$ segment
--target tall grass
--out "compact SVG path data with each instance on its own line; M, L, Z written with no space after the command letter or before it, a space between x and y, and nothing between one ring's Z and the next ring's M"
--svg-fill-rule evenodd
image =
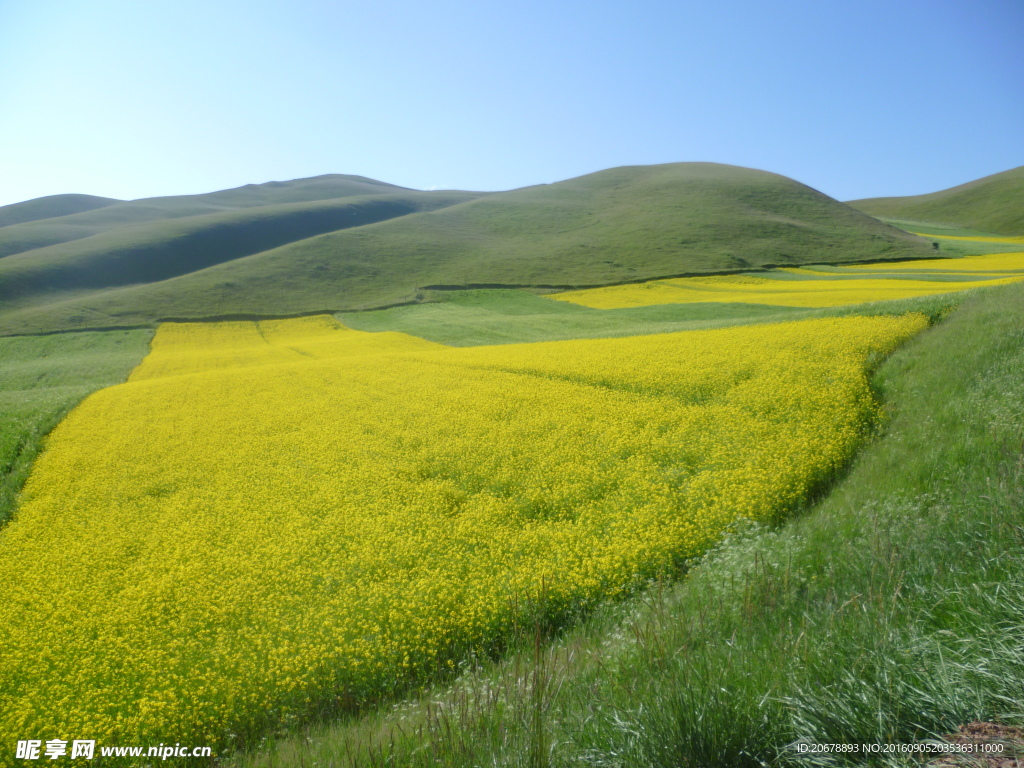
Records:
M897 754L810 754L799 751L802 743L926 743L975 718L1024 724L1024 291L1019 285L977 293L946 320L888 359L877 372L874 383L888 407L884 430L825 499L781 529L742 526L678 583L654 585L641 596L593 615L585 624L541 644L541 630L524 631L520 647L500 663L470 664L453 684L348 721L323 724L265 745L263 749L234 759L238 766L643 766L910 765L919 760Z

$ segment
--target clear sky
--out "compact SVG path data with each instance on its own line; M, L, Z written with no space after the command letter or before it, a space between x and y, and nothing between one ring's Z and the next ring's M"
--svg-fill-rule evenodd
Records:
M363 0L0 0L0 205L54 193L77 192L124 198L205 192L244 184L332 173L354 173L413 188L505 189L559 180L618 165L714 160L788 175L840 199L930 192L1024 164L1024 2L1016 0L685 0L670 2L583 0Z

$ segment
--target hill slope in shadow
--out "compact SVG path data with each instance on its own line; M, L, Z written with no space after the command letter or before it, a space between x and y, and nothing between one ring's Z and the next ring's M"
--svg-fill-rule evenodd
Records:
M42 197L0 207L0 229L14 225L76 214L101 208L123 202L115 199L81 194L61 194Z
M150 222L280 204L318 201L347 197L408 192L412 190L359 176L332 174L290 181L255 184L204 194L147 198L130 201L119 201L106 198L90 198L94 201L108 201L90 205L83 195L61 195L0 207L0 257L87 237L122 227ZM37 212L63 210L67 213L52 212L42 215Z

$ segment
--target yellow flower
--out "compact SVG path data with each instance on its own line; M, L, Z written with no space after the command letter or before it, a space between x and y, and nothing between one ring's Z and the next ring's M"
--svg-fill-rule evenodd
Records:
M366 701L493 645L539 612L557 622L629 590L711 545L739 517L771 521L797 505L849 458L876 410L863 370L868 356L884 354L927 324L920 315L848 318L627 338L452 349L397 333L369 334L342 328L330 317L254 323L164 324L156 335L152 352L126 383L92 394L56 428L25 487L18 516L0 534L0 732L67 734L124 744L172 740L212 745L327 701Z

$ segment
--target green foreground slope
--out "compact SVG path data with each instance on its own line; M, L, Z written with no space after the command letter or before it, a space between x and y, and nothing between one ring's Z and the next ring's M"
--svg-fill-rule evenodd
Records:
M12 334L78 328L150 324L159 318L197 318L231 315L291 315L309 312L360 310L423 300L423 290L439 286L589 286L682 274L740 270L764 266L925 257L930 252L927 242L854 210L791 179L760 171L706 163L682 163L656 166L616 168L554 184L488 195L459 205L317 236L158 282L84 293L79 285L25 301L14 299L0 311L0 333Z
M850 201L849 205L873 216L910 222L928 222L967 228L975 231L1005 235L1024 235L1024 166L1013 169L938 192L916 196L873 198Z
M532 631L524 633L523 652L498 665L482 664L447 689L424 691L420 698L345 722L321 724L234 762L239 766L539 766L611 765L629 768L784 766L920 766L917 754L863 752L862 745L915 744L955 732L959 725L979 719L1024 726L1024 600L1024 516L1024 287L1016 285L975 294L945 320L887 359L874 378L889 415L880 437L856 459L850 471L819 504L781 530L742 530L674 586L658 585L640 598L605 612L546 647ZM799 744L855 744L858 752L800 752Z

